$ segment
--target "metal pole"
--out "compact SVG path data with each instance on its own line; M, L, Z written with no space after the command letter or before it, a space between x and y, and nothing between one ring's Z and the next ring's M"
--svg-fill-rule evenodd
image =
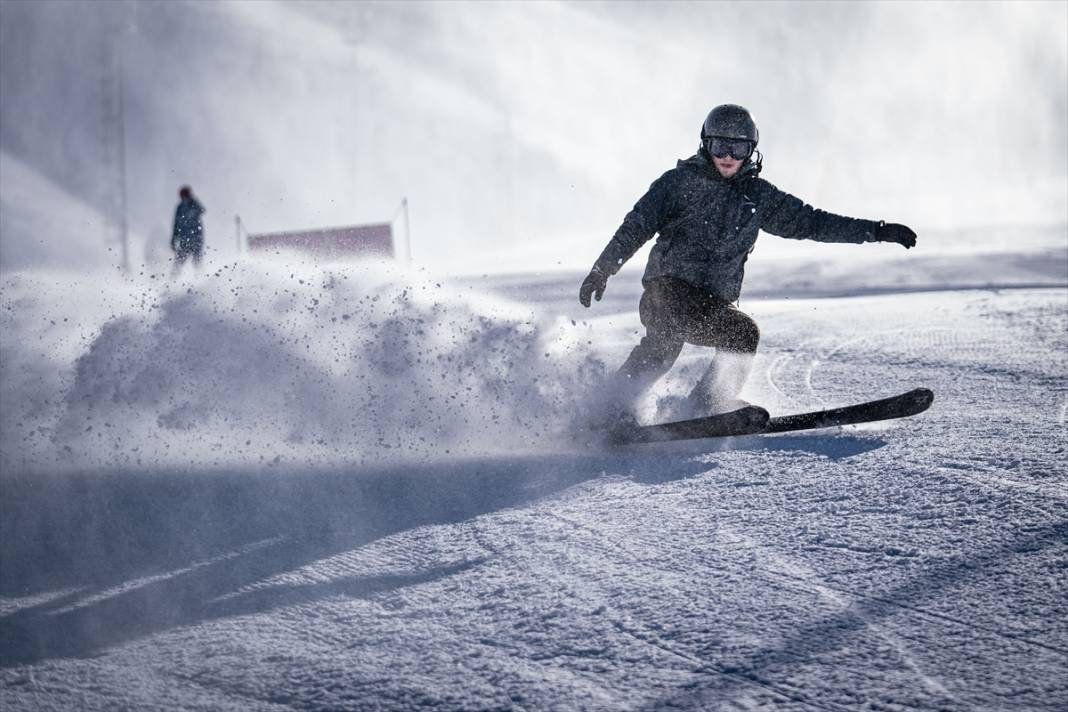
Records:
M241 223L239 215L235 215L235 234L236 240L237 254L240 256L242 252Z
M406 247L407 263L410 267L412 260L410 223L408 201L407 197L404 197L402 203L404 215L406 242Z
M129 249L128 212L126 151L125 128L124 89L125 80L123 46L123 34L119 34L118 43L118 74L119 88L118 92L119 104L119 138L120 160L120 178L121 184L120 201L123 270L130 272Z

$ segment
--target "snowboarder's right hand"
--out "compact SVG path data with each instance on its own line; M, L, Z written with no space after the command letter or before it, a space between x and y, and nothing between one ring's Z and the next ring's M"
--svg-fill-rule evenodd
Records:
M876 237L878 241L885 242L894 242L902 245L907 249L916 246L917 234L905 225L893 223L881 223L876 232Z
M584 280L580 288L579 297L580 303L585 307L590 307L592 295L597 301L601 300L606 287L608 276L602 270L595 266Z

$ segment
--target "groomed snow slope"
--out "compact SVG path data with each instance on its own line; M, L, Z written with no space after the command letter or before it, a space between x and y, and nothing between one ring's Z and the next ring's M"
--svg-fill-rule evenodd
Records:
M943 290L818 298L751 299L742 304L762 325L762 349L745 394L778 414L884 396L923 384L937 392L933 409L914 419L828 431L613 450L580 447L564 435L604 367L617 365L637 336L633 304L579 313L571 287L546 292L532 276L522 305L426 277L377 276L365 268L295 269L254 263L219 269L192 282L89 287L29 273L5 279L2 298L2 521L0 525L0 699L5 709L327 709L1062 710L1068 707L1068 448L1068 295L1063 287ZM645 405L652 418L657 396L683 391L701 370L703 353L688 346L675 373ZM499 284L512 298L524 291L512 280ZM893 283L894 275L872 273L870 282ZM635 292L622 278L615 294Z

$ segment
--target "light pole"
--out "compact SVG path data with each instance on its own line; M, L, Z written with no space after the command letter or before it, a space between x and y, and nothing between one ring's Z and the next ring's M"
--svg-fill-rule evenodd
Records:
M123 38L126 30L124 21L117 36L116 47L118 82L118 127L119 171L120 223L122 250L122 266L124 272L130 272L129 253L126 159L125 121L124 98L124 84ZM123 5L123 20L125 20L126 6Z
M104 90L104 144L107 163L111 165L113 172L112 177L115 182L111 203L114 213L109 217L118 229L121 254L121 268L128 273L130 269L127 181L127 163L125 129L125 83L124 40L127 33L135 29L130 17L130 5L123 1L108 17L108 30L105 34Z

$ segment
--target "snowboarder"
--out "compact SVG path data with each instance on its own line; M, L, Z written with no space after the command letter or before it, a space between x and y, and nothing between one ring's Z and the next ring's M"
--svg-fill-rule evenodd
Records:
M195 267L199 267L203 255L204 233L201 217L205 210L199 201L194 197L190 186L186 185L180 188L179 192L180 202L176 209L171 241L171 247L175 254L173 274L177 275L186 261L191 257Z
M579 303L589 308L592 297L600 301L608 281L641 246L658 233L643 275L639 317L647 332L609 383L609 403L601 405L609 422L624 427L634 423L633 407L640 396L671 368L686 343L717 349L713 361L673 417L692 418L735 410L748 404L738 398L747 378L761 334L754 320L737 308L745 264L760 230L785 238L844 243L893 242L911 249L916 243L916 234L905 225L845 217L816 209L759 177L763 157L756 149L760 135L748 109L726 103L711 110L701 127L699 151L658 178L625 218L581 285Z

